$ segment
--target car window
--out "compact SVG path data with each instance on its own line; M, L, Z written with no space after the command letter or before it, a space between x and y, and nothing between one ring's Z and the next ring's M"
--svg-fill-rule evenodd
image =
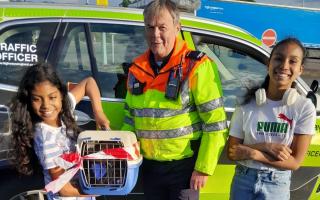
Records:
M246 93L247 89L260 84L264 79L266 75L266 65L254 58L244 51L245 48L235 45L229 45L233 43L229 43L225 47L221 41L217 43L214 39L209 39L211 38L207 36L195 35L197 41L196 46L197 49L204 52L217 64L223 90L223 95L225 107L234 108L237 101L237 97L241 98Z
M320 72L318 68L319 68L320 64L320 49L316 48L308 48L307 51L307 55L306 60L304 64L304 70L302 75L301 76L306 83L310 86L313 80L318 80L320 83ZM320 91L319 89L317 93L320 95Z
M85 32L84 24L80 23L68 23L64 30L64 35L67 35L59 42L62 44L59 48L57 64L56 63L57 71L63 81L65 81L78 83L80 81L84 78L92 75L90 61L89 56L88 45Z
M13 25L5 28L1 30L0 35L0 83L15 85L19 85L18 84L23 74L27 67L32 65L38 62L44 61L49 48L50 43L52 39L56 29L57 23L23 23L25 24Z
M125 72L129 64L136 57L148 48L144 39L144 28L140 26L113 24L104 24L94 23L90 25L93 48L96 60L98 71L98 75L102 96L112 98L125 98L126 90L126 79Z

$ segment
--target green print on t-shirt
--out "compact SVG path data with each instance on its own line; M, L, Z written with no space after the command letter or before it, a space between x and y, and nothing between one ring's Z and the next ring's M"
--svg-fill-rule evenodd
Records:
M258 122L257 127L257 131L259 132L263 131L264 132L283 133L287 133L288 127L288 123L269 122Z

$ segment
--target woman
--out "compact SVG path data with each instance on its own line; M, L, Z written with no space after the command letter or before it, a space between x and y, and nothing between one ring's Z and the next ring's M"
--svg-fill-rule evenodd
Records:
M243 103L237 107L231 121L228 143L228 158L237 162L235 173L231 187L230 199L234 200L241 199L245 200L256 199L264 199L281 200L290 199L290 188L291 170L298 169L305 156L313 134L315 125L316 115L315 107L310 100L303 96L299 95L294 87L296 78L302 74L305 57L305 50L299 40L292 38L288 38L279 42L272 50L268 65L268 74L264 82L260 88L253 89L249 91Z

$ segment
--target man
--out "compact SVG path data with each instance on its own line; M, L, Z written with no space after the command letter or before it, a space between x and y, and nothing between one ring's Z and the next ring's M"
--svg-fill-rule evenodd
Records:
M146 38L149 48L146 52L135 59L129 70L128 79L128 90L126 100L125 118L123 129L134 131L139 139L143 156L142 174L146 199L153 200L199 199L199 191L205 184L209 175L213 174L220 154L225 143L227 130L226 121L226 115L223 107L221 86L216 67L212 66L212 61L201 52L193 51L187 47L187 44L177 37L180 31L179 12L175 3L168 0L154 0L148 4L144 11L144 18Z

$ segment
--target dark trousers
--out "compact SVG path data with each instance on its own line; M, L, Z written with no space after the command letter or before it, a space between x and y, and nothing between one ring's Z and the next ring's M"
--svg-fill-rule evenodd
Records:
M168 161L162 162L151 160L144 159L142 166L142 174L145 198L147 200L199 200L199 190L194 190L190 189L190 180L195 164L196 156L193 157L175 161Z

